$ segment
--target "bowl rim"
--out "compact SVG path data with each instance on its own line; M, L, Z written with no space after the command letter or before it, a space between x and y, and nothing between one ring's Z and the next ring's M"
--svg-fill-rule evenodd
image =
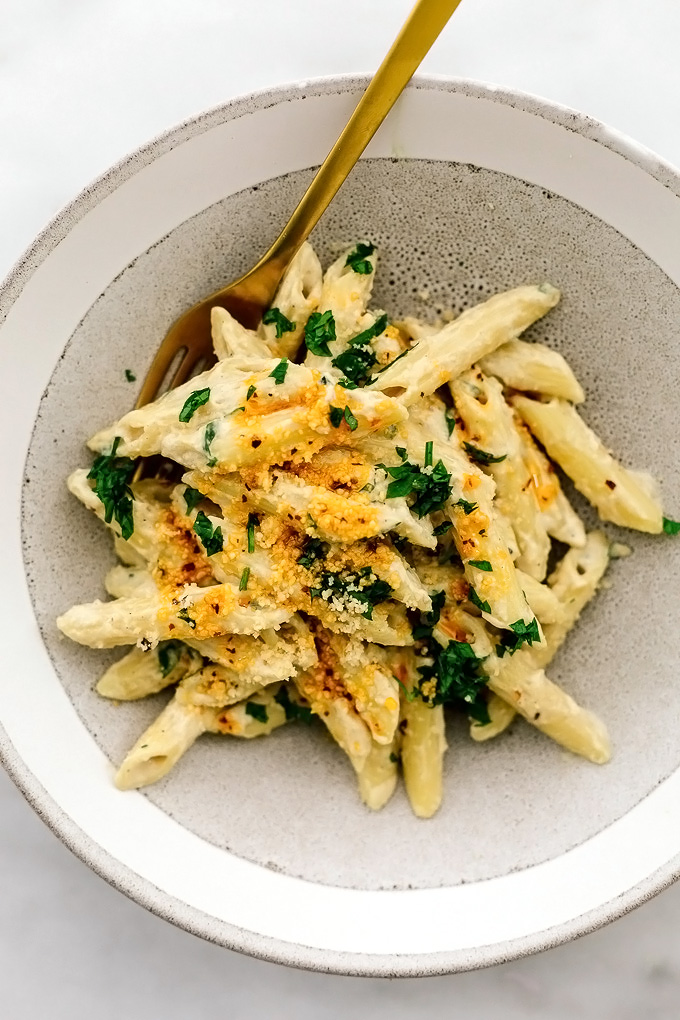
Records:
M0 723L0 761L25 798L58 838L97 874L122 893L156 915L204 939L263 960L322 972L374 977L433 976L491 966L545 950L592 931L620 917L669 886L680 876L680 853L623 894L563 924L519 939L464 950L403 955L342 952L305 946L258 934L219 920L179 900L133 872L86 834L48 793L20 757ZM286 83L239 96L186 119L123 157L91 183L53 217L11 269L0 287L0 326L31 276L77 223L90 210L143 167L182 142L221 124L272 106L310 97L364 90L371 77L367 74L342 74ZM407 88L451 92L504 104L535 115L601 144L628 160L680 197L680 171L642 145L589 116L552 101L509 88L459 77L418 75Z

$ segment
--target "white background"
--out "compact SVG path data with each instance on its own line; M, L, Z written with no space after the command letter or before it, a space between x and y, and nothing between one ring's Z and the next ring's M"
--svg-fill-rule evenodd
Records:
M473 974L417 981L349 979L302 973L246 959L200 941L150 915L107 886L65 850L26 805L4 774L0 774L0 1012L7 1019L119 1020L120 1016L189 1020L226 1015L232 1020L369 1018L397 1020L410 1017L570 1020L674 1020L680 1009L680 888L671 890L605 930L538 957ZM122 155L178 121L232 96L273 84L327 73L371 70L378 64L410 6L410 0L148 0L0 0L0 278L47 220L84 185ZM469 76L530 91L591 113L680 165L680 6L673 0L577 0L560 5L540 0L465 0L422 68L428 72Z

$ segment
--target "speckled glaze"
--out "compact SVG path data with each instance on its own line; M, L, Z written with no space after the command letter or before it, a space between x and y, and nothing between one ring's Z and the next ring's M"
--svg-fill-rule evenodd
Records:
M158 810L210 846L275 873L367 897L414 890L434 892L484 884L561 859L620 821L679 769L680 753L674 733L680 706L674 638L680 622L680 543L617 532L636 553L611 567L612 587L601 593L549 674L608 722L616 753L611 764L600 769L567 754L522 723L486 746L471 744L460 721L450 727L443 809L431 822L415 820L401 792L379 815L362 808L348 764L322 733L290 726L266 740L246 742L204 737L168 778L135 798L143 811ZM401 127L398 108L388 145L359 165L311 239L325 262L344 244L369 235L381 252L373 304L395 314L434 315L450 307L457 312L497 290L547 278L563 290L563 303L529 334L563 351L587 390L584 416L629 465L647 467L661 480L668 513L680 509L676 420L680 295L663 242L651 258L636 226L598 216L544 184L558 174L547 152L544 180L540 166L522 176L434 153ZM61 684L100 751L102 784L110 784L111 769L161 707L165 697L115 707L94 695L93 683L116 654L82 649L59 636L53 618L73 603L103 596L102 577L112 555L105 532L67 493L63 480L74 466L88 462L83 440L129 407L136 389L124 380L127 367L142 377L160 336L181 310L251 264L271 239L311 177L308 168L279 174L274 166L269 180L258 178L174 224L115 273L75 327L62 335L62 353L41 399L26 461L22 510L25 566L33 606L53 670L45 662L46 683ZM358 974L429 974L481 966L555 944L618 916L674 878L679 866L674 858L579 916L509 939L432 952L357 952L306 945L233 926L228 916L212 916L170 894L162 882L140 877L79 828L12 749L10 727L1 742L4 763L36 808L75 852L120 889L175 923L232 948L300 966ZM47 229L0 291L0 324L39 265L84 217L140 169L217 126L276 106L354 92L363 82L349 78L278 90L226 105L183 126L127 159L88 190ZM676 172L586 118L527 97L472 84L423 80L409 90L517 110L519 133L541 118L614 154L674 197L680 192Z

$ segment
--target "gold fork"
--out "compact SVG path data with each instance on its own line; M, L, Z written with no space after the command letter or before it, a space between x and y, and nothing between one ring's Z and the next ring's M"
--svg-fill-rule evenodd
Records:
M143 383L136 405L140 407L156 398L173 363L181 356L168 387L174 388L189 378L200 362L208 365L215 359L211 342L210 313L213 306L222 306L246 327L255 328L270 305L280 281L295 254L318 221L419 65L462 0L418 0L385 58L365 91L348 122L285 226L268 251L246 274L196 304L175 321L163 340Z

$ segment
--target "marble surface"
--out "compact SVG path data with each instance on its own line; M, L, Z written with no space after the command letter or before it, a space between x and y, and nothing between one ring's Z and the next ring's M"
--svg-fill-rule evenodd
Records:
M4 774L0 774L0 994L3 1017L113 1020L125 1015L176 1020L227 1013L234 1020L274 1017L322 1020L362 1015L395 1020L412 1016L512 1020L534 1016L554 1020L640 1020L677 1017L680 1000L680 887L671 890L604 930L540 956L472 974L433 979L396 981L339 978L293 971L241 957L201 941L152 916L110 888L71 855L39 821ZM410 0L286 0L257 0L247 5L218 0L0 0L0 278L50 216L80 188L122 154L185 117L232 96L278 82L333 72L369 70L375 67L410 6ZM644 7L629 0L576 0L570 5L549 7L543 0L466 0L422 67L429 72L461 74L534 92L586 111L634 137L673 162L680 163L678 122L680 8L669 0L651 0Z

